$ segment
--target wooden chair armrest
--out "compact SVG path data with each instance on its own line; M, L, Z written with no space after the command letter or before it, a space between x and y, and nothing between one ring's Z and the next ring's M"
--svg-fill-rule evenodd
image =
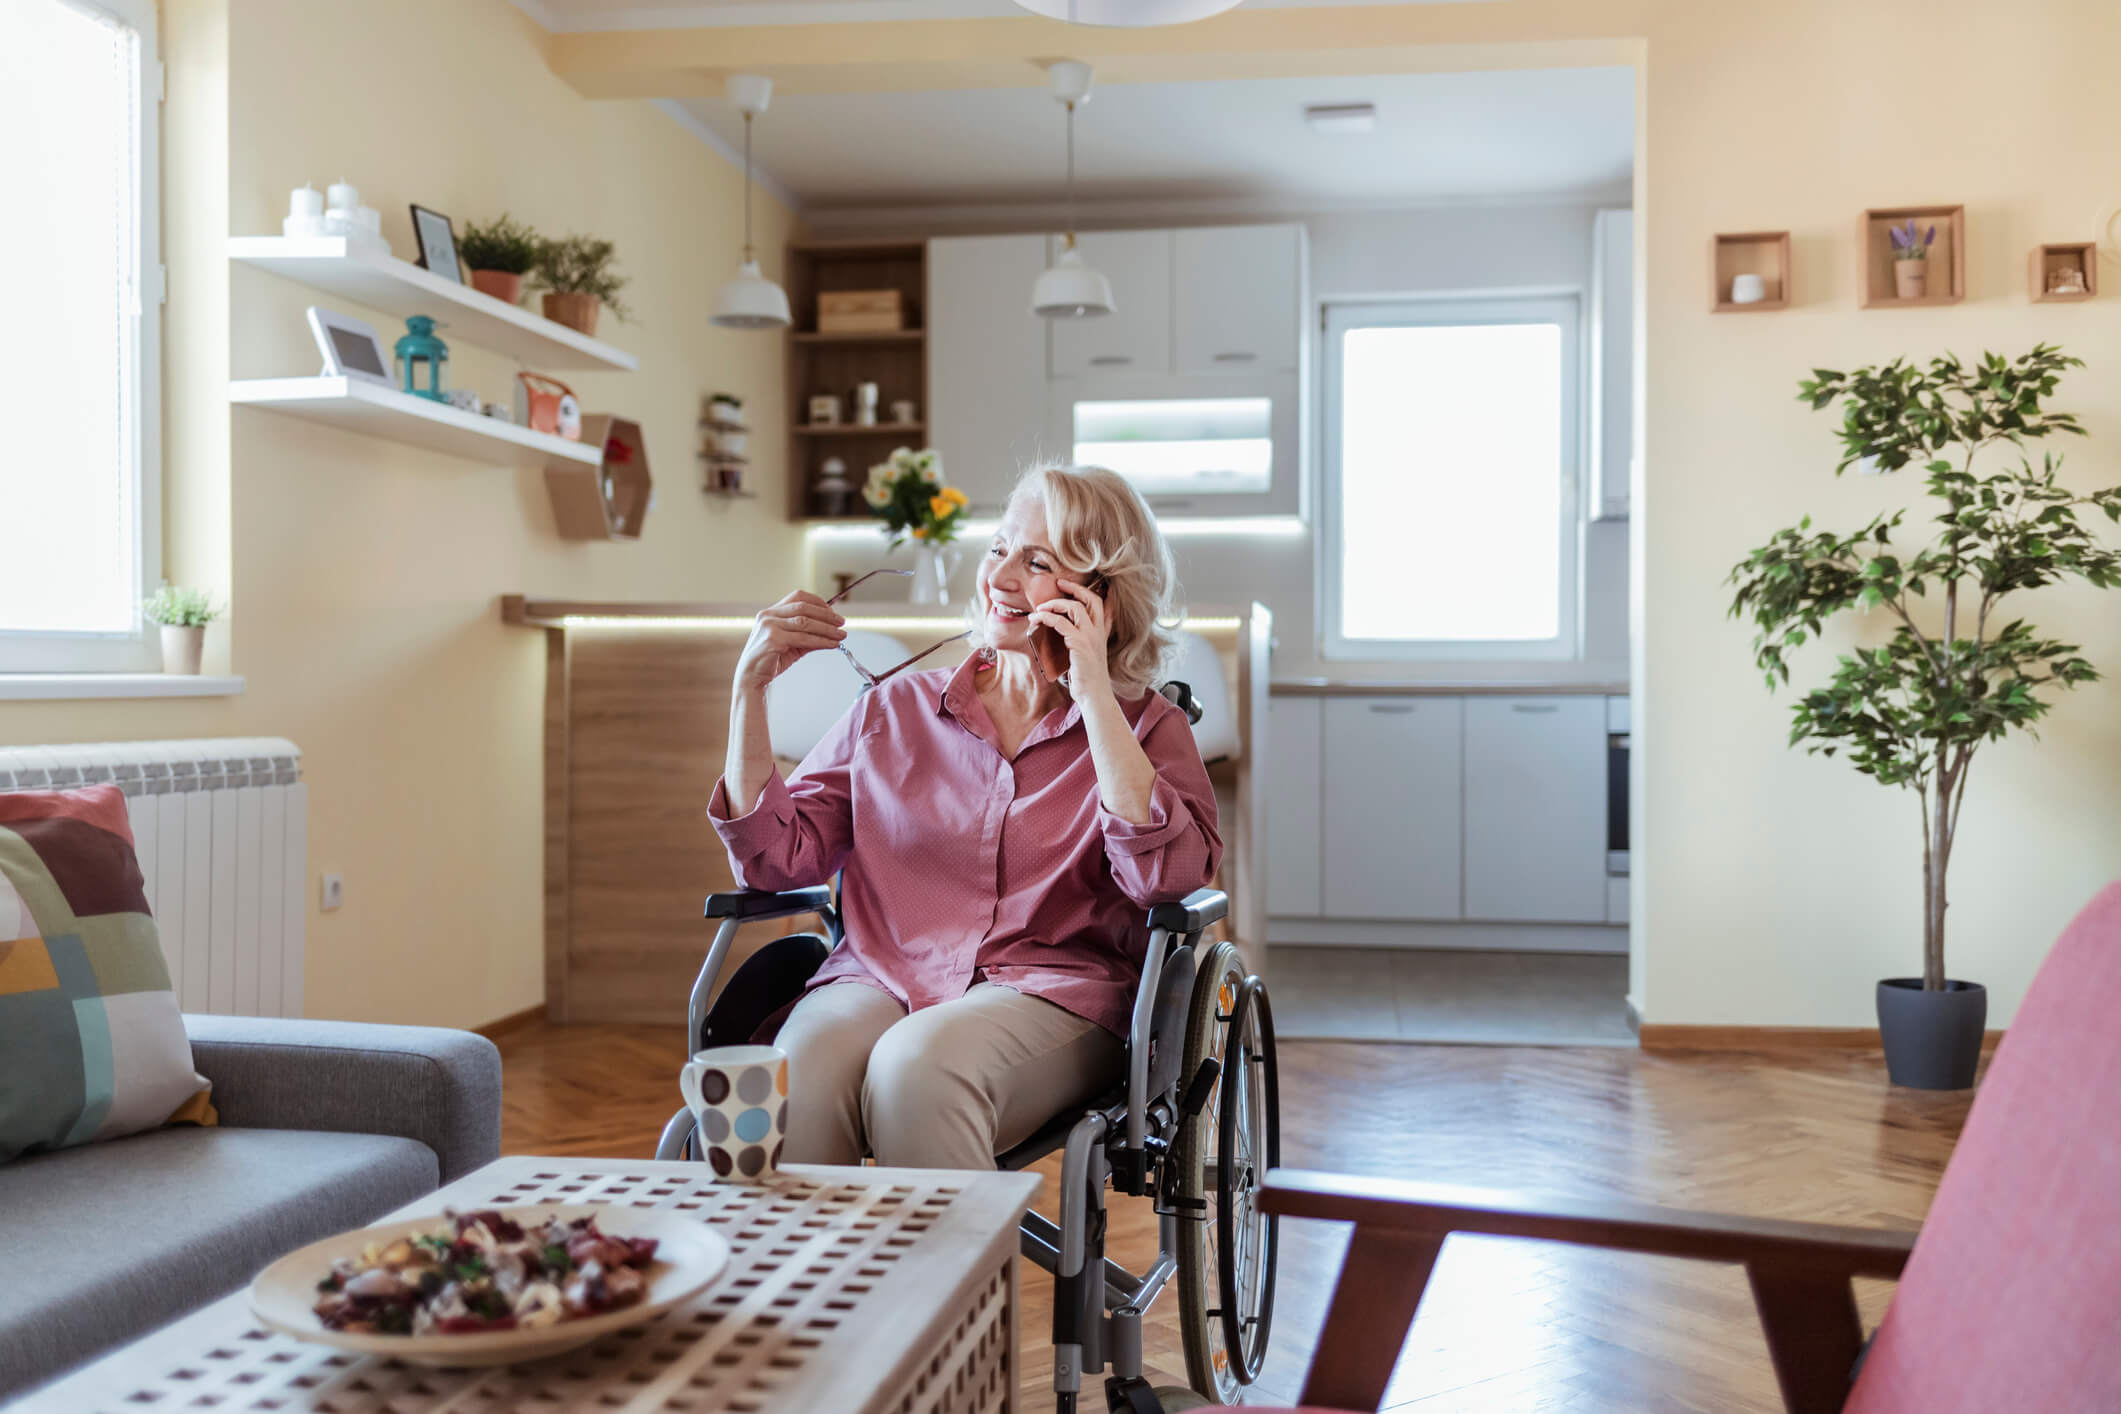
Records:
M1368 1229L1437 1239L1455 1232L1522 1237L1654 1254L1744 1264L1759 1261L1825 1267L1848 1276L1898 1278L1918 1235L1912 1230L1877 1229L1700 1212L1631 1202L1278 1169L1269 1173L1260 1198L1265 1211L1286 1216L1351 1222Z
M1453 1233L1519 1237L1744 1265L1785 1403L1791 1414L1830 1414L1841 1409L1862 1335L1850 1280L1853 1276L1899 1277L1917 1233L1692 1212L1646 1204L1277 1169L1269 1172L1259 1198L1267 1214L1353 1223L1355 1230L1301 1397L1304 1405L1353 1410L1378 1408L1442 1244Z

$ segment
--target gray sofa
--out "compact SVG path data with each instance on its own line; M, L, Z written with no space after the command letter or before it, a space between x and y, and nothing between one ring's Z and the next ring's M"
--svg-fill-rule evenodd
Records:
M311 1241L360 1226L494 1159L499 1154L501 1067L494 1044L472 1033L430 1028L215 1016L186 1016L196 1069L212 1082L219 1127L180 1127L18 1159L0 1166L0 1402L245 1284L269 1261Z

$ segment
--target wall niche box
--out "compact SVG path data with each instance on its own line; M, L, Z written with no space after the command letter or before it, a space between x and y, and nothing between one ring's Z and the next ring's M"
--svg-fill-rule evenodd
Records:
M2031 257L2031 297L2034 302L2073 302L2094 298L2097 293L2097 248L2093 242L2045 244L2035 247ZM2071 269L2080 272L2083 286L2079 291L2049 291L2048 286L2051 273Z
M594 464L552 462L546 465L546 480L559 536L569 540L638 540L652 496L653 484L640 426L632 420L606 413L584 415L581 440L584 448L602 448L602 458Z
M1790 303L1791 277L1791 237L1788 231L1719 233L1712 238L1712 312L1750 312L1786 309ZM1759 276L1764 284L1765 298L1742 303L1732 300L1734 280L1741 275Z
M1859 280L1863 308L1934 306L1958 303L1965 298L1965 208L1961 204L1868 209L1863 214L1860 233L1861 266ZM1934 225L1937 233L1928 255L1928 292L1920 298L1897 298L1890 229L1911 219L1922 232Z
M920 424L853 425L853 390L859 383L877 383L880 409L904 399L928 408L925 347L926 247L921 240L861 240L798 243L788 247L786 269L794 326L789 344L789 401L799 416L813 395L834 395L847 410L845 423L828 427L791 423L787 512L791 520L814 520L826 504L813 493L827 457L839 457L857 485L871 467L900 445L917 445L924 430ZM839 522L873 521L865 506L830 518ZM820 315L828 306L835 315L825 325L821 328ZM848 316L867 327L843 328ZM878 327L890 318L898 328Z

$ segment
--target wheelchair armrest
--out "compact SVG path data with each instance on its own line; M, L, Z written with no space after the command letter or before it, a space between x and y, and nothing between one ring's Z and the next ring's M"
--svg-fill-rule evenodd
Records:
M711 894L706 900L704 916L708 918L734 918L740 920L767 919L805 913L830 913L832 909L830 886L819 885L783 892L752 890Z
M1229 900L1227 894L1219 890L1205 888L1194 891L1183 900L1156 905L1149 911L1148 924L1151 929L1162 929L1175 934L1192 934L1226 918L1229 910Z

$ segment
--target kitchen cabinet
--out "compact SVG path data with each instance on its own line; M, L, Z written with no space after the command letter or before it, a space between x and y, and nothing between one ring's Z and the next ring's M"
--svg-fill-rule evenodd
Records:
M1326 698L1322 703L1324 810L1322 841L1323 915L1328 918L1387 920L1454 920L1461 917L1463 702L1455 697Z
M1599 211L1595 217L1593 247L1591 439L1592 464L1590 516L1595 520L1625 520L1629 514L1633 434L1634 320L1633 259L1633 211L1620 209Z
M1607 705L1600 696L1474 697L1464 702L1464 917L1482 921L1605 923L1609 913L1605 866Z
M1077 238L1085 262L1108 277L1113 291L1115 311L1102 317L1051 320L1050 371L1055 379L1126 373L1167 373L1172 369L1173 231L1090 232ZM1029 283L1016 296L1018 304L1029 301ZM1057 236L1051 243L1056 256L1061 243Z
M1182 374L1216 374L1296 370L1301 328L1303 226L1285 224L1182 229L1174 232L1174 302L1176 370Z
M1271 915L1317 917L1323 912L1321 830L1323 809L1322 700L1315 697L1275 697L1269 699L1269 752L1266 779L1275 842L1266 862L1268 910Z
M928 444L940 452L949 481L967 492L975 513L997 513L1021 471L1042 457L1065 453L1041 436L1047 415L1045 370L1047 322L1030 311L1030 291L1047 258L1047 238L1041 234L932 238L927 246Z

